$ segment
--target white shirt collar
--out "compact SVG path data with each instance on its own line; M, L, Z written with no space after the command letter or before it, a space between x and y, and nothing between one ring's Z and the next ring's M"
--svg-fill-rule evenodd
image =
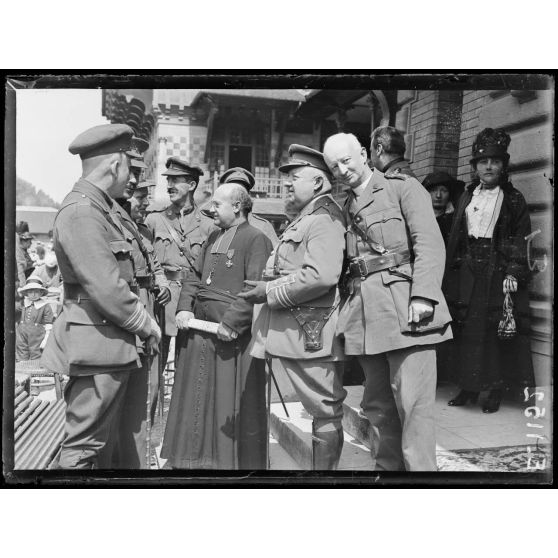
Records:
M478 195L489 196L497 196L498 192L499 192L501 187L497 186L491 189L485 188L483 187L483 183L481 182L475 189L473 193L474 196Z
M47 301L43 299L42 298L35 301L31 301L28 297L24 297L24 307L26 308L32 305L37 309L39 309L47 303Z

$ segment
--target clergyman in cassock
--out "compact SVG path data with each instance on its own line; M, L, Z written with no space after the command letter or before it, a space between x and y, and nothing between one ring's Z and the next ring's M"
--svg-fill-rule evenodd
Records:
M259 230L248 224L247 216L252 206L252 200L244 187L237 184L224 184L215 191L212 205L214 220L220 229L211 233L200 254L192 271L184 281L177 307L176 321L179 329L176 344L178 355L175 379L161 456L174 468L235 469L266 469L267 428L264 361L250 357L251 328L253 305L237 296L245 288L245 281L259 279L272 249L271 241ZM220 323L216 334L189 329L188 321L193 318Z

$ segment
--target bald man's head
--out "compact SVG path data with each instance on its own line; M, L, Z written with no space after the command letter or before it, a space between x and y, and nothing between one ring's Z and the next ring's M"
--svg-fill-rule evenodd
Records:
M342 184L355 188L364 183L370 175L371 171L367 163L367 157L366 150L353 134L344 133L340 133L329 137L325 143L323 151L325 161L335 178L339 180Z
M236 183L225 183L217 188L213 196L211 212L212 211L215 223L222 228L228 228L245 220L252 207L252 200L246 188L240 184Z

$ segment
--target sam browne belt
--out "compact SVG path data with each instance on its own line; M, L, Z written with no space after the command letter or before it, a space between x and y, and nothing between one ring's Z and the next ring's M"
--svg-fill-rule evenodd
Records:
M364 256L356 257L351 260L348 267L347 274L352 278L363 277L388 269L393 268L412 261L411 255L409 251L404 251L399 253L386 253L379 256L372 256L368 257Z
M165 270L164 272L167 279L171 281L183 281L186 277L186 270L179 270L175 271Z

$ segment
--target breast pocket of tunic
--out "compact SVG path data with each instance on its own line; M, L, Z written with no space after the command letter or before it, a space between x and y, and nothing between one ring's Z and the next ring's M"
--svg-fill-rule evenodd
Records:
M283 259L296 265L296 261L298 261L297 254L305 251L305 246L304 240L305 234L305 229L296 229L287 231L283 235L281 244L275 249L279 251L279 262Z
M398 248L406 243L406 233L405 226L402 214L398 208L387 208L373 214L365 216L366 229L369 240L380 244L389 251Z
M128 283L132 283L134 276L134 269L132 257L132 249L131 242L124 240L114 240L110 242L110 247L119 266L120 276Z
M68 362L73 365L106 367L129 364L137 359L135 335L117 326L102 316L90 301L84 300L79 303L73 303L67 302L64 308L64 315L66 319L68 338L67 350Z
M173 241L169 233L164 231L156 231L154 238L154 250L158 260L160 264L168 264L175 263L171 261L172 259L170 252Z

